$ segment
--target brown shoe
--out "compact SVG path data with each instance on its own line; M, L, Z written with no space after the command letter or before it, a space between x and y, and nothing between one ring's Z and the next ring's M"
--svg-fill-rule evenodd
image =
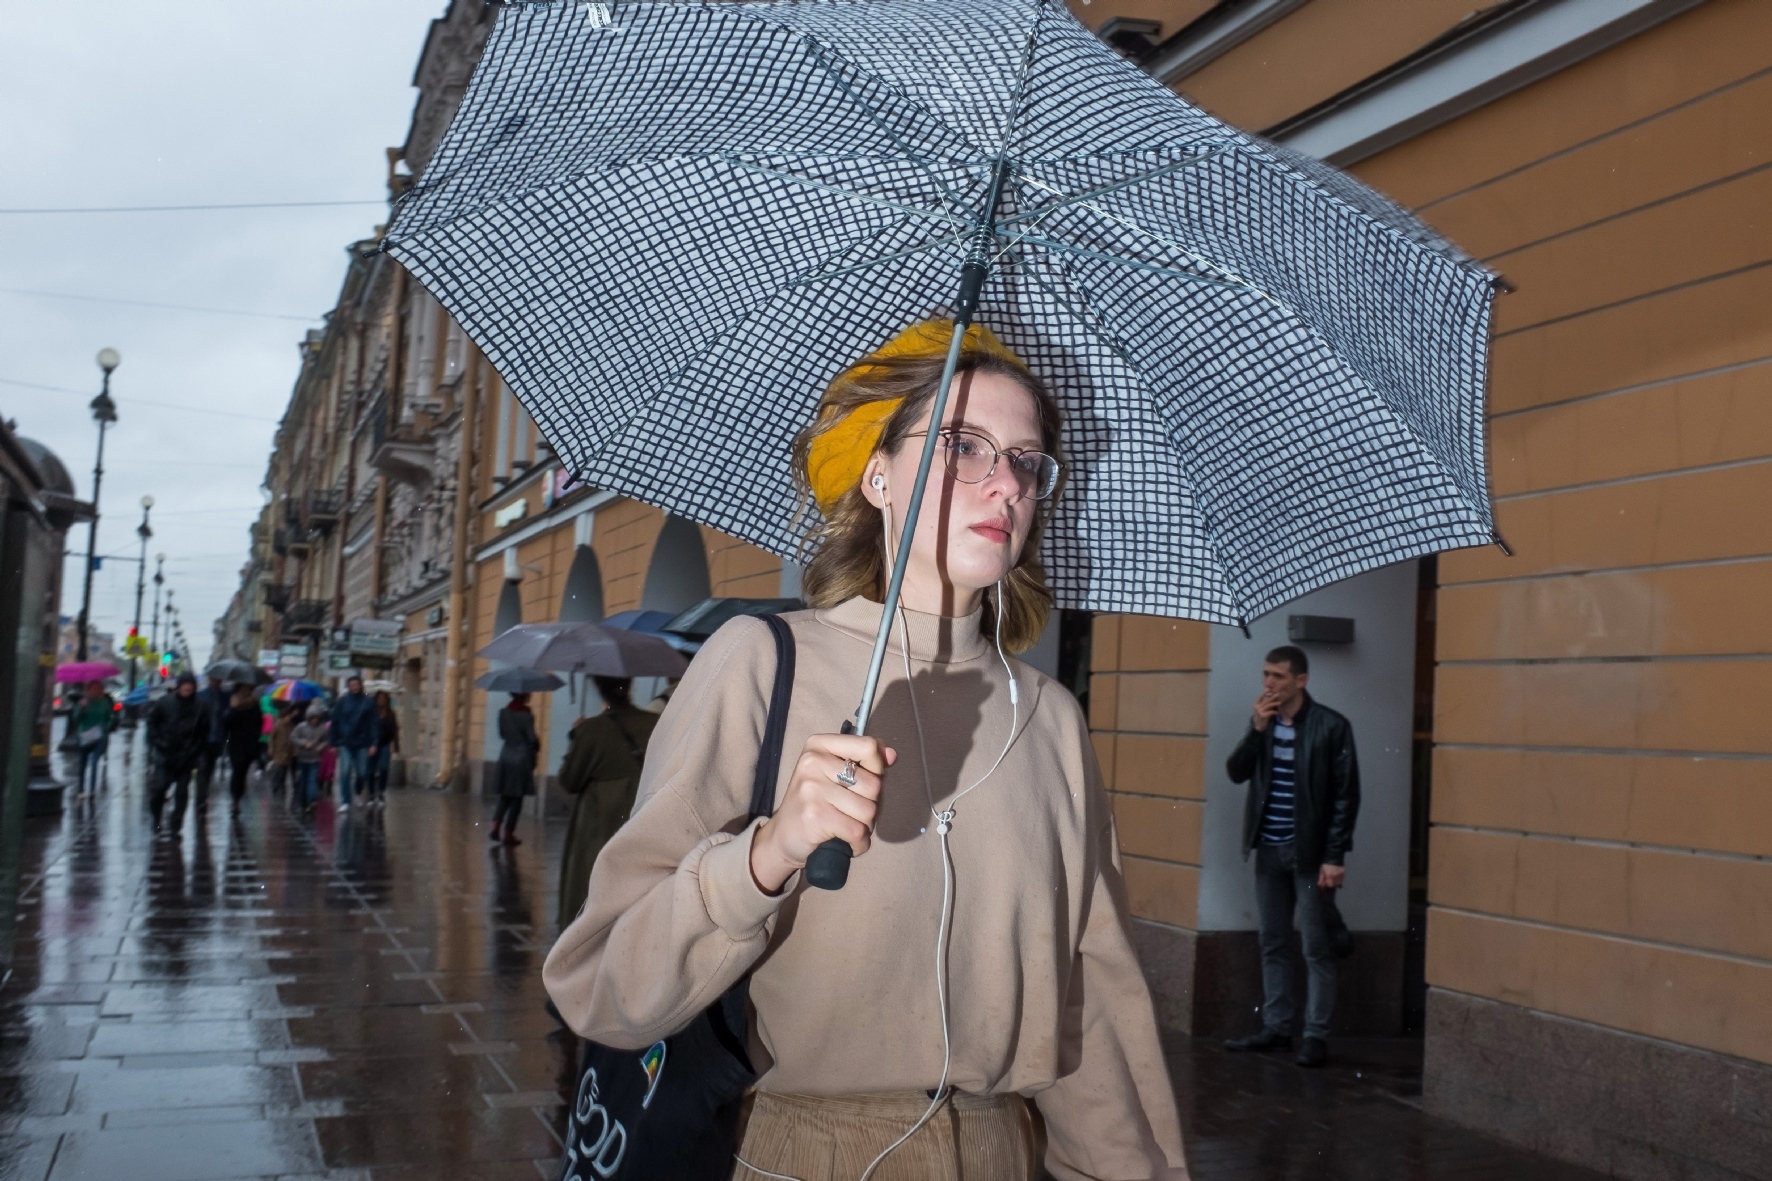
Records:
M501 838L500 827L496 824L491 827L489 834L489 841L494 842L498 842Z
M511 832L507 832L502 839L502 843L513 846L522 844L521 839Z

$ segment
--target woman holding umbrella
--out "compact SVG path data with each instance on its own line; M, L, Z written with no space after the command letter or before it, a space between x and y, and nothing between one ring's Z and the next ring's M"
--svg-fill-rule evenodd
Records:
M1150 998L1132 946L1115 832L1084 719L1074 700L1052 681L1004 656L1037 640L1051 603L1038 557L1040 532L1058 483L1059 410L1038 379L986 330L968 332L944 421L929 422L950 327L918 325L836 378L795 449L797 475L824 514L802 587L814 610L787 616L798 651L783 770L771 818L744 823L776 659L766 626L746 617L728 623L703 647L658 725L632 817L598 857L584 910L553 947L543 971L551 996L573 1029L608 1046L641 1050L670 1034L747 972L753 1010L750 1056L761 1072L733 1175L843 1181L945 1175L1023 1181L1037 1172L1031 1101L1044 1119L1047 1170L1059 1178L1148 1178L1186 1167ZM924 435L940 431L924 510L913 531L900 611L867 737L834 732L863 681ZM816 848L835 837L856 857L844 890L803 890L802 873Z
M516 829L524 797L535 793L535 766L540 747L533 716L528 704L529 692L513 692L505 708L498 714L498 730L502 741L497 774L498 802L489 839L509 845L521 844Z
M632 705L630 677L593 677L605 709L599 715L579 720L572 728L568 748L559 771L560 788L574 797L562 855L557 920L561 927L572 921L584 903L591 870L603 846L628 818L633 805L649 741L659 715Z
M76 736L80 761L78 794L83 796L98 789L109 737L115 723L115 704L107 693L102 680L94 679L87 682L81 702L71 715L68 724Z

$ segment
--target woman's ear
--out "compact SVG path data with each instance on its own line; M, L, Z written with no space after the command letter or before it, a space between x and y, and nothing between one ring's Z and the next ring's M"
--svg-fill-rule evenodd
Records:
M861 489L863 495L874 508L879 509L890 504L890 490L885 457L877 450L870 459L862 474Z

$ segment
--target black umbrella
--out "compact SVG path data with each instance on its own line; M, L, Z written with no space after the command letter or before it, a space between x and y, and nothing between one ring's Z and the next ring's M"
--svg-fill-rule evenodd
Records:
M486 673L473 683L482 689L510 693L552 692L565 686L565 682L549 673L530 668L517 667Z

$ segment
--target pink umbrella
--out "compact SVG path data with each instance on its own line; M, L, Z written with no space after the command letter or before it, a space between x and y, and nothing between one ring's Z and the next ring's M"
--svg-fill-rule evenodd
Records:
M55 681L62 683L83 683L95 680L102 681L110 677L120 675L122 669L108 662L96 661L70 663L58 666L55 672Z

